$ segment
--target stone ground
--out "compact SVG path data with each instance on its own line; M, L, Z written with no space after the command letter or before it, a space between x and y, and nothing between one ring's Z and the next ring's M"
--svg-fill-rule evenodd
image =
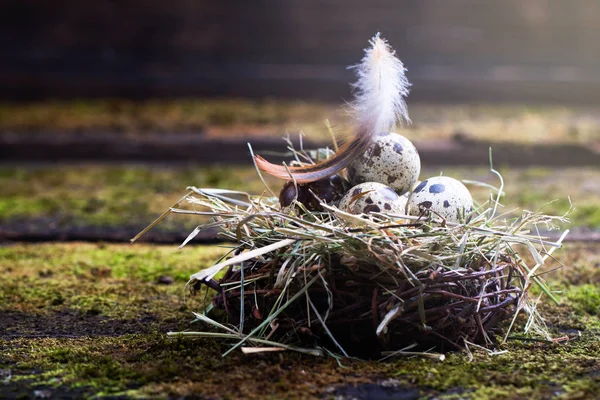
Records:
M117 242L127 241L175 202L181 198L187 186L228 188L245 190L252 193L263 193L264 187L251 166L180 166L131 164L113 165L61 165L36 165L0 166L0 240L26 241L75 240ZM548 214L561 215L567 212L572 204L575 208L569 216L572 222L573 238L580 240L597 240L600 227L600 170L596 168L550 168L542 167L516 168L500 167L505 183L505 195L502 200L504 211L520 208L536 211L541 209ZM202 219L171 216L145 238L160 243L180 243ZM458 178L499 185L498 178L489 171L489 167L439 167L424 167L421 173L422 178L443 174ZM487 188L468 184L478 202L487 201L489 192ZM214 231L198 237L205 242L211 241ZM282 183L269 179L269 184L276 190Z
M272 99L256 100L230 99L187 99L132 101L116 99L112 100L46 101L34 103L0 103L0 132L4 134L31 135L36 136L43 134L60 137L76 133L82 136L95 133L119 133L125 136L141 136L159 133L167 136L186 133L216 138L246 136L279 138L285 133L296 134L301 131L311 140L320 141L331 139L324 120L329 120L335 134L342 136L349 125L350 119L345 109L337 104ZM458 134L466 138L498 142L529 143L574 143L596 148L600 143L599 105L577 106L511 104L448 104L410 103L412 124L402 129L412 141L448 139Z
M560 292L561 305L543 302L542 310L555 337L569 336L567 343L538 342L515 339L497 348L509 352L494 356L472 347L473 360L469 361L466 352L448 353L445 361L419 358L390 359L384 362L344 360L339 365L333 358L318 358L290 353L249 355L237 353L221 358L228 344L211 340L167 339L165 332L187 329L207 329L192 323L191 311L200 310L207 300L204 296L185 296L184 285L190 273L210 265L226 250L216 246L191 246L179 251L173 246L75 243L7 244L0 248L0 271L3 277L3 289L0 293L0 393L2 398L55 398L93 396L112 398L324 398L397 399L436 398L440 399L555 398L593 398L600 389L600 247L595 244L571 244L556 253L565 266L546 277L552 289Z

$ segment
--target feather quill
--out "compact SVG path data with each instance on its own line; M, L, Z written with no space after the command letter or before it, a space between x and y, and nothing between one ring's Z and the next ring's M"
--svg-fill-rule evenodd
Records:
M355 92L355 99L350 105L350 111L356 123L354 137L338 150L334 157L318 164L300 167L290 167L272 164L259 156L255 156L255 162L258 168L267 173L283 179L289 179L290 175L299 183L313 182L333 175L345 168L354 160L365 152L378 132L391 130L398 124L410 123L406 102L404 98L408 95L410 84L405 75L406 70L402 62L396 57L395 52L378 32L370 41L370 46L366 50L360 64L350 67L356 69L357 81L352 84Z

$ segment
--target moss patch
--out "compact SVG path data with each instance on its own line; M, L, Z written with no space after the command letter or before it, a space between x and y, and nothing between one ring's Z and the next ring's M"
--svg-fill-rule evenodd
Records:
M55 226L133 226L144 227L184 195L186 186L240 188L244 186L248 191L260 193L263 189L263 185L256 177L256 172L250 168L218 166L201 168L179 168L135 166L122 167L112 166L57 166L59 167L0 168L0 223L18 220L44 219L46 224L51 223ZM171 218L165 229L188 229L195 226L202 218Z
M141 228L145 226L182 196L187 186L227 188L245 190L259 195L265 189L252 167L230 167L220 166L197 168L193 167L103 166L60 166L56 167L24 168L0 167L0 224L37 224L41 226L63 227L126 226ZM593 169L564 168L560 169L529 168L520 170L502 170L506 184L502 213L518 207L536 211L544 204L544 213L561 215L569 209L569 197L577 209L571 216L573 225L600 229L600 171ZM455 168L424 168L421 174L422 179L442 173L456 178L478 180L498 185L497 178L486 168ZM203 219L172 216L159 228L166 230L190 231ZM470 186L474 198L484 202L489 196L489 189ZM281 187L281 181L268 179L275 191Z
M584 314L597 315L600 313L600 287L596 285L587 284L580 286L571 288L567 291L566 295L569 301L576 312Z
M339 388L371 382L381 382L399 393L405 388L416 388L422 398L458 399L549 398L592 398L600 389L600 325L597 311L599 246L571 244L557 255L565 262L565 268L545 276L552 287L563 292L561 306L544 303L543 311L556 337L568 334L576 339L565 344L528 342L513 340L502 346L509 353L493 356L473 348L474 360L470 363L466 353L450 353L444 362L415 358L403 358L384 362L345 360L340 368L334 359L322 359L290 353L245 356L239 353L223 359L226 343L209 340L166 339L164 331L202 327L188 324L192 310L199 310L206 300L200 296L183 301L183 286L189 274L214 263L226 250L212 246L188 247L178 251L172 246L116 245L75 244L15 245L0 248L0 272L3 277L3 289L0 293L0 369L10 370L11 378L1 385L3 392L33 399L35 389L58 396L115 396L153 398L204 396L210 398L333 398ZM175 285L159 285L156 280L161 275L173 276Z
M131 319L143 314L162 318L160 313L187 307L183 301L183 286L191 273L212 264L229 249L218 247L187 247L179 251L174 247L155 247L131 245L98 245L77 243L58 245L23 245L0 247L0 273L6 278L0 295L0 310L42 314L62 312L68 310L90 315L101 315L108 318ZM158 284L160 276L169 276L174 282L173 286Z

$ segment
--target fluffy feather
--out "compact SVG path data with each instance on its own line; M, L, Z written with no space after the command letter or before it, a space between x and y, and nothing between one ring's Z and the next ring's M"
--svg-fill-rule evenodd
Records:
M335 156L321 163L303 167L295 167L287 168L282 165L274 165L259 156L255 156L256 165L265 172L283 179L289 179L291 174L296 181L300 183L311 182L328 177L344 169L354 160L366 151L375 135L379 132L391 130L398 123L410 123L406 103L404 98L408 93L410 84L405 75L406 70L389 45L378 33L370 42L370 47L365 50L365 54L360 64L353 66L357 71L357 80L353 85L355 92L355 100L349 105L357 126L353 139L347 142L343 147L339 149Z
M371 47L365 49L365 54L360 64L348 68L356 69L358 80L352 84L355 90L355 99L351 104L351 110L358 125L373 134L393 129L396 124L410 123L407 107L404 97L408 96L410 84L405 75L406 70L402 62L396 57L395 52L383 38L378 34L370 40Z

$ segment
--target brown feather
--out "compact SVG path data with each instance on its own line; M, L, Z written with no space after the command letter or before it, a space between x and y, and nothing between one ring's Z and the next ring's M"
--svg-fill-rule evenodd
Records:
M289 180L293 177L298 183L305 183L312 182L329 177L339 172L346 167L365 152L371 143L372 138L372 134L364 129L358 132L355 138L341 147L333 157L320 163L301 167L287 167L270 163L260 156L255 156L255 163L259 169L269 174L279 178Z

